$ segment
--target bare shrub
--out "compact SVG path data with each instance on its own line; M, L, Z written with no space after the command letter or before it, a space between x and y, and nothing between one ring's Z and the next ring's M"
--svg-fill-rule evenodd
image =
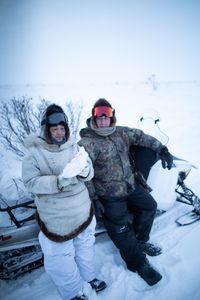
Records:
M20 98L13 98L10 100L1 102L0 109L0 141L4 148L12 152L21 160L25 153L24 142L24 138L28 135L32 133L38 133L39 131L41 118L42 114L45 109L51 102L45 99L41 99L38 104L35 105L32 98L22 97ZM64 108L66 112L69 122L69 126L72 134L76 137L78 133L79 129L81 113L82 109L82 105L73 104L72 101L66 103Z

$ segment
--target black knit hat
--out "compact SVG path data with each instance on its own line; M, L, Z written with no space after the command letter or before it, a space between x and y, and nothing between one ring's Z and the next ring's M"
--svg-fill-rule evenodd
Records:
M63 110L61 107L55 104L52 104L48 106L43 114L41 122L41 126L44 127L44 136L47 142L48 143L52 143L52 141L50 131L50 127L59 125L63 125L65 128L66 133L65 135L66 141L67 141L70 135L70 132L68 124L68 119Z

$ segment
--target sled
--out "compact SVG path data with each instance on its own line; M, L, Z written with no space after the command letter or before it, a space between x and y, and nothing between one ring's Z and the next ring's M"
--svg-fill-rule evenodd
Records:
M0 194L0 279L14 279L23 274L39 267L43 265L43 255L40 247L38 238L39 228L35 220L35 213L36 209L33 197L25 191L21 179L13 179L12 184L8 184L9 194L12 199L6 199L4 194ZM15 194L16 200L13 199L13 194Z

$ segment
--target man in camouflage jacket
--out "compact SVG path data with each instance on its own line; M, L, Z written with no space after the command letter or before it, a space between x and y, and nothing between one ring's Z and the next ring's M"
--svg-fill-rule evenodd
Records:
M107 100L103 99L99 99L95 104L92 110L92 115L89 126L81 130L80 134L81 138L79 144L85 147L92 161L94 169L94 177L87 185L90 196L94 203L97 219L101 216L106 229L110 237L119 250L122 257L126 263L129 270L135 271L150 285L156 284L162 277L157 271L152 268L146 258L146 254L153 256L157 255L161 253L161 249L148 242L150 233L157 207L157 205L155 201L146 189L136 182L133 166L130 161L130 146L141 146L149 148L155 151L162 159L162 163L166 162L169 170L173 161L171 156L166 147L161 144L158 140L138 129L133 128L116 126L116 122L115 111ZM132 221L130 218L130 212L133 216Z

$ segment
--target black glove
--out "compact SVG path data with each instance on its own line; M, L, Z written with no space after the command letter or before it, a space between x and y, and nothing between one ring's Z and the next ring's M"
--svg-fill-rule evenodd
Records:
M97 222L102 221L102 217L104 213L104 207L102 203L98 200L94 200L93 202L95 211L95 214Z
M162 146L159 154L161 160L162 166L165 170L166 166L169 170L172 168L173 164L173 157L169 152L167 147L166 146Z

